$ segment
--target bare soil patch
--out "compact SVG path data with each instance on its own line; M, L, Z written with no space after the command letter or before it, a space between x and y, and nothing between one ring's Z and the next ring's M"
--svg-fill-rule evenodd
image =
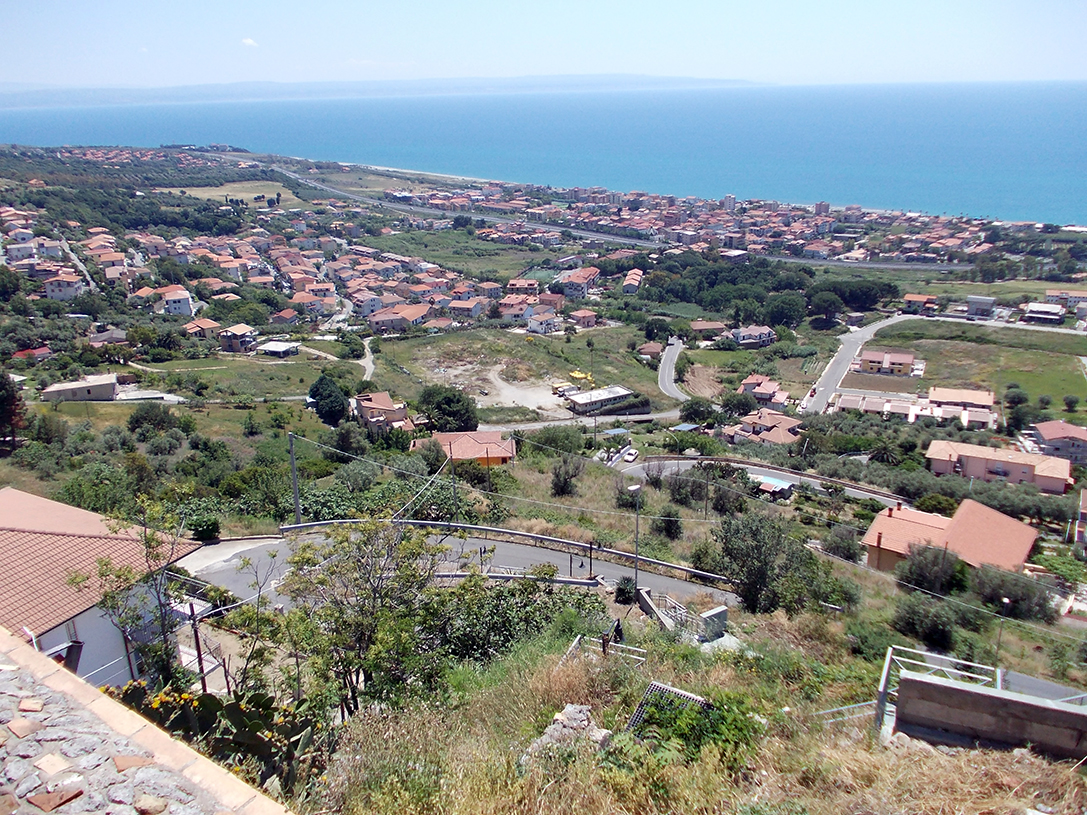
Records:
M692 395L712 399L722 392L724 388L718 378L718 369L713 366L695 365L690 368L683 382L684 389Z

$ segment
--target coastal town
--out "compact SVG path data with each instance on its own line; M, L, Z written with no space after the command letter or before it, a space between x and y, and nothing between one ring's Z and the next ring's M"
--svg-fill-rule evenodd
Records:
M761 517L791 534L810 580L775 588L778 605L862 614L850 582L831 569L857 569L866 579L935 587L919 613L904 598L863 625L966 659L997 659L970 622L944 612L954 601L1058 633L1087 620L1087 413L1087 293L1083 234L1076 228L840 208L493 183L384 186L377 195L329 192L338 172L223 151L64 148L0 188L3 398L0 509L34 505L39 518L13 521L11 567L21 581L35 581L35 561L20 555L32 542L80 524L80 544L56 560L69 574L90 568L111 516L171 495L191 521L176 563L205 597L245 590L207 550L235 537L245 558L263 555L282 527L390 517L562 543L568 581L597 585L592 556L599 551L661 570L661 598L638 621L685 621L671 569L714 576L731 567L705 546L707 526ZM105 685L137 681L142 673L95 603L67 603L69 583L53 580L31 622L37 646ZM221 653L235 633L195 628L205 647L186 639L175 648L206 688L246 680ZM743 601L741 575L715 595L691 642L711 650L723 639L720 607L763 613ZM61 185L73 169L178 181L138 184L107 195ZM491 574L487 541L460 556L464 574ZM0 625L29 627L24 606L0 597ZM1016 631L1021 668L1039 672L1042 660L1027 653L1028 634ZM94 642L75 647L69 631L101 628ZM620 602L614 579L603 584L610 603ZM502 558L530 557L502 542ZM275 593L283 616L291 599Z

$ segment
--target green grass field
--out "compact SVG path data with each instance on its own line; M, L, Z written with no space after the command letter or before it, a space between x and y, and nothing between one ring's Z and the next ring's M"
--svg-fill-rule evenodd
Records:
M1079 356L1087 356L1087 337L1010 328L996 328L940 322L909 321L882 329L876 335L878 341L911 351L927 362L925 376L920 380L910 381L923 391L931 386L987 388L1000 393L1011 383L1019 384L1033 398L1048 394L1059 407L1062 396L1071 394L1087 401L1087 380Z
M176 372L184 376L195 375L211 385L205 396L210 399L241 396L277 398L305 395L324 367L334 363L324 360L311 360L303 358L288 362L270 362L257 357L241 357L237 358L211 358L199 360L177 360L157 365L145 366L165 375ZM359 367L360 379L362 371Z
M262 202L254 202L253 197L262 194L273 200L278 192L281 196L280 206L284 209L307 207L307 203L298 198L288 189L282 185L271 181L247 181L227 183L219 187L179 188L157 188L156 191L178 193L183 189L189 196L222 202L227 198L238 198L244 200L256 209L263 206Z
M415 231L386 236L366 237L365 244L381 250L411 256L420 256L447 269L460 271L476 276L492 276L504 281L519 275L527 268L538 265L545 260L555 260L567 254L563 249L535 250L525 247L500 245L479 239L459 230L446 230L439 232Z

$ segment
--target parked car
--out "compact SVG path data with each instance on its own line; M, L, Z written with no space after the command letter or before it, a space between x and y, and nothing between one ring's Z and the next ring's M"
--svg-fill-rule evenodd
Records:
M623 457L623 461L628 463L633 462L638 458L639 452L635 449L630 449Z

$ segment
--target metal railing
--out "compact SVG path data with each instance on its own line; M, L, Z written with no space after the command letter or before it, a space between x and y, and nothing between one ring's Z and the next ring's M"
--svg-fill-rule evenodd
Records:
M674 620L678 627L692 632L697 635L703 635L705 631L705 623L699 615L693 613L684 605L666 594L660 594L652 598L658 609Z
M927 675L933 675L968 683L1001 689L1003 684L1003 671L997 667L970 662L956 658L892 645L887 650L875 706L875 728L881 730L888 709L897 703L899 677L903 669Z
M827 724L834 724L872 716L875 712L878 700L869 701L835 708L815 713L810 715L810 719Z
M610 641L605 645L604 638L585 637L579 634L571 644L558 664L560 666L587 651L599 656L617 656L638 666L646 662L647 650Z
M407 519L384 519L369 519L385 523L393 523L419 527L469 532L480 532L490 535L500 535L528 540L545 548L557 549L546 544L556 544L564 548L556 551L575 550L586 554L603 555L627 560L632 563L636 561L643 566L647 565L669 570L705 581L729 584L729 579L724 576L619 550L603 547L588 543L510 529L441 521L430 521ZM354 518L301 523L281 526L280 530L282 534L312 530L321 527L360 523L360 519Z

